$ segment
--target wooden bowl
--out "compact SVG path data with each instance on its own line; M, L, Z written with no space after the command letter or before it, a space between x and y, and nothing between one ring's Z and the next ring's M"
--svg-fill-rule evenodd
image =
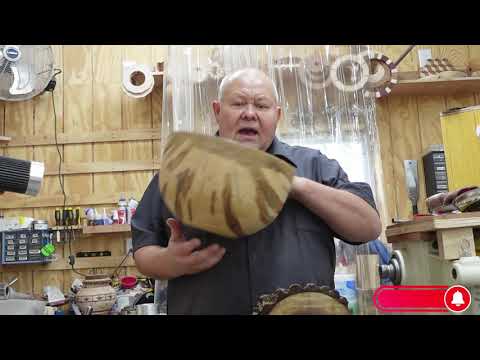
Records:
M295 169L287 162L265 152L247 147L230 140L217 137L184 132L175 132L167 140L161 161L159 187L165 203L178 220L187 225L229 238L236 238L251 235L271 224L281 211L290 191Z

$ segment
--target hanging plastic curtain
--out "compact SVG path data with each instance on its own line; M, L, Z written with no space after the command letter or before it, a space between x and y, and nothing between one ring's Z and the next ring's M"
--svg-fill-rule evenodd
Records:
M375 119L375 98L370 88L369 57L372 53L367 45L269 46L231 45L213 46L198 45L194 46L170 46L165 70L164 81L161 148L172 131L191 131L212 135L218 130L211 103L216 99L219 85L225 75L245 67L253 67L261 69L273 79L277 86L283 113L277 131L277 137L291 145L302 145L318 149L328 156L337 159L353 181L364 181L369 183L374 191L379 209L386 220L385 215L379 144Z
M285 140L306 143L320 139L325 142L360 141L367 137L371 140L375 140L374 99L368 91L369 65L368 46L242 46L171 46L165 71L164 93L163 132L182 130L210 133L216 131L210 102L216 98L219 83L225 75L241 68L254 67L261 69L273 78L277 85L283 109L283 118L280 124L278 136Z

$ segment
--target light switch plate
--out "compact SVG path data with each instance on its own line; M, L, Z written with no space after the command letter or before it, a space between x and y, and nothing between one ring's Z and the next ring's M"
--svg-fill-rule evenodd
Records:
M432 52L430 48L425 48L423 49L419 49L418 52L419 62L419 66L422 67L426 65L428 59L432 59Z

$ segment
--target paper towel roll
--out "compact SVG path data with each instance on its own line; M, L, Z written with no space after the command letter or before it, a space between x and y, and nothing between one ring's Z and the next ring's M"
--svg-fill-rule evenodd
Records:
M452 276L455 282L467 286L475 286L480 285L480 257L473 256L471 257L463 257L458 260L453 262L452 267Z
M148 95L153 89L155 83L153 75L151 70L147 66L130 62L125 62L123 72L122 87L123 91L129 96L136 98L144 97ZM136 76L143 77L144 81L139 84L135 84L134 81Z

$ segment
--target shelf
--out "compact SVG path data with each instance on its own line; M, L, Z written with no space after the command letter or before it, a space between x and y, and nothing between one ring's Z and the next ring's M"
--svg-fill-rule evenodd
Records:
M67 259L63 258L47 264L22 264L0 265L0 271L8 272L21 271L48 271L71 270L71 266L69 264ZM74 268L77 270L95 268L116 268L124 259L125 255L121 256L108 256L96 257L80 258L76 257ZM136 266L132 256L128 256L122 265L122 267L127 267Z
M115 225L106 225L88 226L84 226L83 229L83 234L96 234L117 233L130 232L132 227L128 224L117 224Z
M461 78L433 80L423 80L419 79L415 80L400 80L398 84L392 88L392 91L390 95L406 95L411 96L434 95L438 96L447 95L453 95L461 93L471 93L480 92L480 77L464 77L466 78Z
M56 231L58 230L62 231L66 229L71 230L78 230L82 229L82 227L78 225L73 225L71 226L55 226L51 228L52 231Z

